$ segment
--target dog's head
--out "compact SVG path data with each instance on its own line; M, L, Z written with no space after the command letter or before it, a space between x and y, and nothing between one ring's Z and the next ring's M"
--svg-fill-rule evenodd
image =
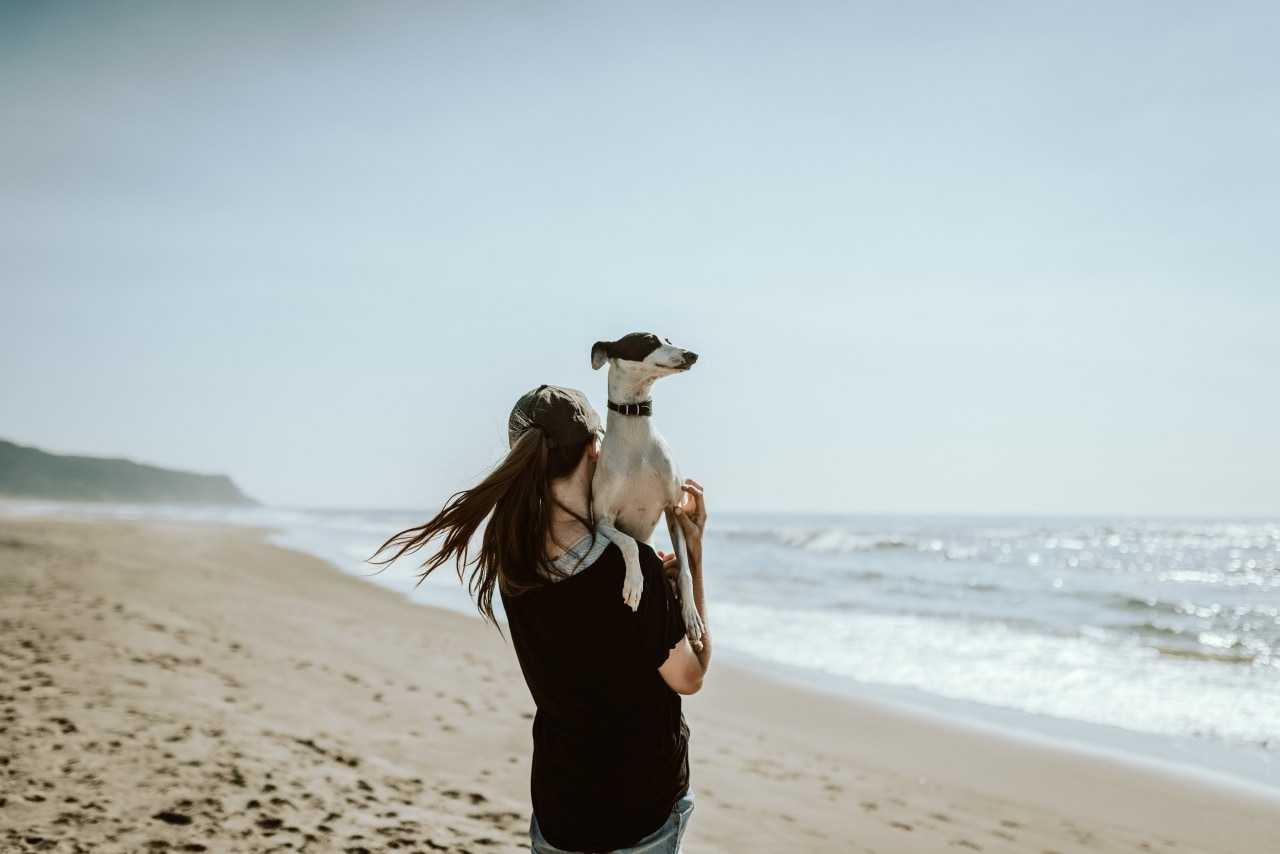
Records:
M593 369L600 369L607 361L611 368L641 377L660 377L688 370L699 359L697 354L674 345L668 340L651 333L635 332L613 341L598 341L591 348L591 361Z

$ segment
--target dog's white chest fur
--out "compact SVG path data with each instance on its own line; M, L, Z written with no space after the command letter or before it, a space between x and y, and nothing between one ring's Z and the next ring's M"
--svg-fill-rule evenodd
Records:
M593 480L594 503L602 517L611 518L613 526L639 541L650 542L652 534L665 510L675 502L680 491L678 476L667 445L646 419L628 418L624 421L611 417Z

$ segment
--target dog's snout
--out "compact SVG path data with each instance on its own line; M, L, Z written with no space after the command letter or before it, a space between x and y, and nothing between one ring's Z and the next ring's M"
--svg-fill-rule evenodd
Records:
M684 363L685 367L692 366L698 359L698 354L690 351L684 351Z

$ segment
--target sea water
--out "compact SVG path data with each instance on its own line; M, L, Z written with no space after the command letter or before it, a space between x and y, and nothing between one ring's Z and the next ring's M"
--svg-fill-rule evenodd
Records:
M1066 737L1198 764L1280 788L1280 520L717 514L706 532L707 585L717 649L740 661L830 689L853 691ZM273 542L324 558L346 571L403 593L414 601L474 614L477 610L450 564L419 585L415 572L424 554L381 570L364 562L385 538L426 520L429 511L40 504L27 502L8 511L218 522L269 527ZM655 545L669 548L661 525Z

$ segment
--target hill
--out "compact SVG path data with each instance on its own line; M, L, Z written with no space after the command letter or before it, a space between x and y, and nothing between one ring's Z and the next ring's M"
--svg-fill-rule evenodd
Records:
M243 493L228 476L199 474L146 465L123 459L54 454L0 439L0 495L20 497L75 501L174 502L224 504L257 504L254 500Z

